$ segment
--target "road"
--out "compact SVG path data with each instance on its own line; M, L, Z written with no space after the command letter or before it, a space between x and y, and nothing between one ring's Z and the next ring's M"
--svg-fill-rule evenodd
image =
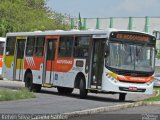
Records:
M124 109L110 112L106 112L92 115L81 116L68 119L71 120L160 120L160 105L153 105L151 106L139 106L137 107Z
M79 99L78 92L77 90L74 90L73 94L68 96L65 96L59 95L56 89L57 88L43 88L41 92L42 93L36 93L37 98L23 100L13 101L8 101L0 102L0 113L16 113L35 114L41 114L45 113L52 114L62 113L66 113L88 109L92 109L93 108L110 106L119 105L127 103L131 103L145 98L149 96L139 95L134 95L130 94L126 96L126 100L128 101L123 102L119 102L118 99L118 95L95 94L89 93L87 99ZM22 87L24 87L24 85L22 82L18 82L10 81L0 80L0 89L4 88L15 89Z

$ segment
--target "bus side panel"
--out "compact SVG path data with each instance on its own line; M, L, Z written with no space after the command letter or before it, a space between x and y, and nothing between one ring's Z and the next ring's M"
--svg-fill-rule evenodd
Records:
M13 72L14 60L14 56L4 56L3 68L1 69L3 69L2 71L2 75L5 79L6 78L10 80L13 80ZM10 73L10 74L9 75L9 73Z
M74 60L73 58L58 58L56 61L55 65L55 69L54 70L58 72L67 72L71 70L73 68Z
M41 64L43 64L43 58L38 58L30 57L26 57L24 63L24 68L27 69L35 70L39 71L41 67Z
M31 70L33 77L33 83L40 84L42 84L42 80L43 68L43 57L38 57L40 58L36 57L25 57L24 66L25 72L27 70Z
M2 74L2 70L3 58L4 50L5 42L5 38L1 37L0 38L0 75L3 75ZM0 77L1 79L1 76Z
M78 73L81 72L85 75L86 79L86 81L88 80L88 76L89 75L85 74L85 66L86 60L84 59L75 59L73 63L73 64L72 68L68 71L63 72L57 71L55 72L54 81L54 85L56 86L60 86L74 88L75 79ZM83 62L83 65L81 67L76 65L77 62L75 61L79 61ZM60 67L61 69L62 65L56 65Z
M2 73L2 69L3 59L3 55L0 55L0 76Z
M53 85L57 86L72 87L74 86L70 84L73 78L72 79L73 74L72 76L73 73L71 73L73 67L74 61L74 59L72 58L58 58L55 63L54 70L55 71L54 74L53 81ZM67 81L67 82L64 81L68 80ZM70 77L72 78L69 78Z
M42 83L43 79L42 81L43 77L43 71L44 67L43 69L44 65L44 58L42 57L33 57L34 65L35 63L35 67L36 68L32 69L33 79L33 83L39 84L43 84Z
M42 70L38 71L40 70L32 70L33 78L33 83L38 84L42 84L42 74L41 73L43 72L43 68Z

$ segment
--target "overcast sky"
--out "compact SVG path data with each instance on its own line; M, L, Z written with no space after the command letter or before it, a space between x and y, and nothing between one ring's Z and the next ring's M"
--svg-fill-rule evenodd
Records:
M81 17L93 18L98 17L127 17L131 16L135 17L154 16L160 16L160 0L48 0L47 5L54 10L61 13L66 14L64 13L69 14L73 17L78 17L78 14L80 11Z

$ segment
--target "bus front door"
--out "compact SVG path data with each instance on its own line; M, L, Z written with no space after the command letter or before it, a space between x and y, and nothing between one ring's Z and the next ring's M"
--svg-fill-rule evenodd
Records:
M58 37L54 36L55 37L51 36L47 36L46 40L46 44L45 49L46 47L45 52L45 59L44 68L43 77L44 75L43 80L43 86L50 87L52 86L54 77L54 66L55 62L56 50L56 46Z
M90 74L90 79L89 77L90 81L89 79L90 86L89 86L90 88L99 89L101 88L102 80L102 76L104 64L104 59L105 43L105 39L101 39L103 38L99 39L93 39L91 54L91 58L90 67L91 65Z
M15 56L14 62L14 66L13 70L14 68L13 73L13 80L22 80L23 78L23 72L24 58L24 54L26 39L26 37L17 37L16 40L16 44L14 56Z

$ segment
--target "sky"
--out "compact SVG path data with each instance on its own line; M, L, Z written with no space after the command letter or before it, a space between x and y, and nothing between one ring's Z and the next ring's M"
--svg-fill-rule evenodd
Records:
M160 15L160 0L48 0L47 5L48 6L55 11L60 13L69 15L72 17L78 17L79 12L81 16L81 17L90 18L94 18L99 17L103 18L110 17L130 17L128 16L137 17L145 17L143 16L159 17Z

